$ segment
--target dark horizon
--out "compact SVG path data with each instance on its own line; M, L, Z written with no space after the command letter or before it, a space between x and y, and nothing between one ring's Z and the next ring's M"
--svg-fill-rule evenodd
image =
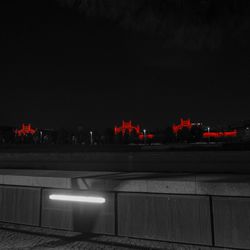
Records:
M1 23L2 33L1 39L3 51L1 73L2 96L0 101L1 109L1 124L14 125L29 122L38 127L72 127L82 124L87 127L104 128L118 124L123 120L131 120L149 128L163 127L178 121L181 117L203 122L211 125L220 124L229 124L235 121L249 120L249 58L248 32L249 28L248 22L238 22L238 39L218 33L219 38L216 38L216 32L211 35L210 47L201 43L200 47L192 46L200 35L191 33L192 38L187 48L177 40L171 42L163 36L144 30L137 30L120 25L118 21L111 18L95 16L88 18L76 7L73 9L67 6L61 7L59 3L64 1L42 1L38 3L28 2L24 4L15 2L1 4L3 19ZM217 19L226 22L231 18L225 16L221 9L221 16L217 13ZM213 17L209 17L208 26L211 31L217 30L213 26ZM246 43L239 45L237 39ZM172 17L172 22L177 21Z

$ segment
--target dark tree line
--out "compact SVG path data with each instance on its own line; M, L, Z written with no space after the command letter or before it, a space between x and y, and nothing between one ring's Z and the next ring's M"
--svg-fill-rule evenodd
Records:
M30 134L19 136L15 133L16 128L12 127L0 127L0 143L3 144L80 144L84 145L97 144L137 144L144 143L145 141L139 138L135 132L129 133L115 135L113 128L108 128L101 132L80 126L74 129L59 128L61 129L37 129L35 134L32 135ZM194 127L190 130L186 129L181 130L178 134L174 134L171 127L167 127L166 129L158 129L154 131L151 131L154 135L153 139L146 139L146 144L147 143L162 143L185 142L194 142L202 140L202 128L198 127ZM92 136L90 133L91 130Z

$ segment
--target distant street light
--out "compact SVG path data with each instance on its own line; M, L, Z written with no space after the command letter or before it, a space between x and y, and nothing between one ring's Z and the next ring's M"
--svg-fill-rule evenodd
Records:
M44 132L40 131L40 143L43 143L43 133Z
M146 144L146 129L143 129L144 140L144 144Z
M93 142L93 133L94 132L90 131L90 143L92 146Z
M210 127L208 125L207 129L208 133L211 133L210 132ZM208 134L208 143L210 143L210 135Z

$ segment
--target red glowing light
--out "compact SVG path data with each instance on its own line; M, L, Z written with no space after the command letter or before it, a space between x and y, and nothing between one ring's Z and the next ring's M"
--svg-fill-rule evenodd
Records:
M154 135L152 134L148 134L147 137L149 139L153 139L154 137Z
M114 131L115 135L119 135L118 134L122 133L123 137L127 131L129 135L130 135L134 130L136 134L140 134L140 126L138 125L136 126L132 125L132 121L127 122L123 121L122 122L122 126L119 127L115 126Z
M184 128L192 129L190 128L192 128L192 124L190 119L185 120L181 118L181 123L177 125L175 124L173 124L172 129L175 134L176 134L181 130Z
M141 141L142 140L146 137L147 139L151 139L155 136L153 134L149 134L143 135L145 134L140 131L140 127L139 125L135 126L132 123L132 121L127 121L129 122L122 121L122 126L118 127L116 126L114 127L114 131L115 135L122 134L122 136L125 136L126 131L130 136L132 132L136 132L135 133Z
M237 135L237 130L232 130L234 131L218 132L204 132L203 135L204 138L211 138L211 137L215 138L230 137L236 137Z
M33 129L31 126L31 124L22 124L22 128L18 130L17 128L15 131L15 133L19 136L24 136L29 134L33 135L34 133L35 135L36 129Z
M152 134L147 134L145 137L144 134L141 134L138 136L140 140L142 140L146 137L148 139L153 139L154 137L154 135Z

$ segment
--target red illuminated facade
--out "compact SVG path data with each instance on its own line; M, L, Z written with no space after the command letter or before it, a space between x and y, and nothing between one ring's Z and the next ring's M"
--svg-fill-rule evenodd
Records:
M204 138L221 138L232 137L236 137L237 135L237 130L232 130L234 131L218 132L204 132L203 135Z
M146 138L149 139L153 139L154 137L154 135L152 134L146 134ZM140 133L142 134L139 134L138 138L141 140L144 140L145 137L144 134Z
M135 133L135 135L137 135L140 140L144 140L146 136L147 139L151 139L155 136L152 134L145 134L141 132L140 127L139 125L136 126L132 124L132 121L127 121L129 122L123 121L122 120L122 125L119 127L115 126L114 129L114 134L117 135L122 134L123 138L124 137L126 133L130 135L133 133Z
M176 125L177 124L173 124L172 129L175 134L179 134L177 133L182 130L184 128L186 128L190 130L192 128L192 124L190 119L185 120L181 118L181 120L180 124Z
M19 136L34 135L36 131L36 129L33 129L31 126L31 124L22 124L21 130L20 128L19 130L17 129L16 128L15 133L18 137Z
M129 122L122 121L122 126L119 127L115 126L114 131L115 135L117 135L121 133L122 133L123 137L127 132L130 136L132 132L135 132L136 134L140 134L140 126L138 125L136 126L132 125L132 121L127 121Z

